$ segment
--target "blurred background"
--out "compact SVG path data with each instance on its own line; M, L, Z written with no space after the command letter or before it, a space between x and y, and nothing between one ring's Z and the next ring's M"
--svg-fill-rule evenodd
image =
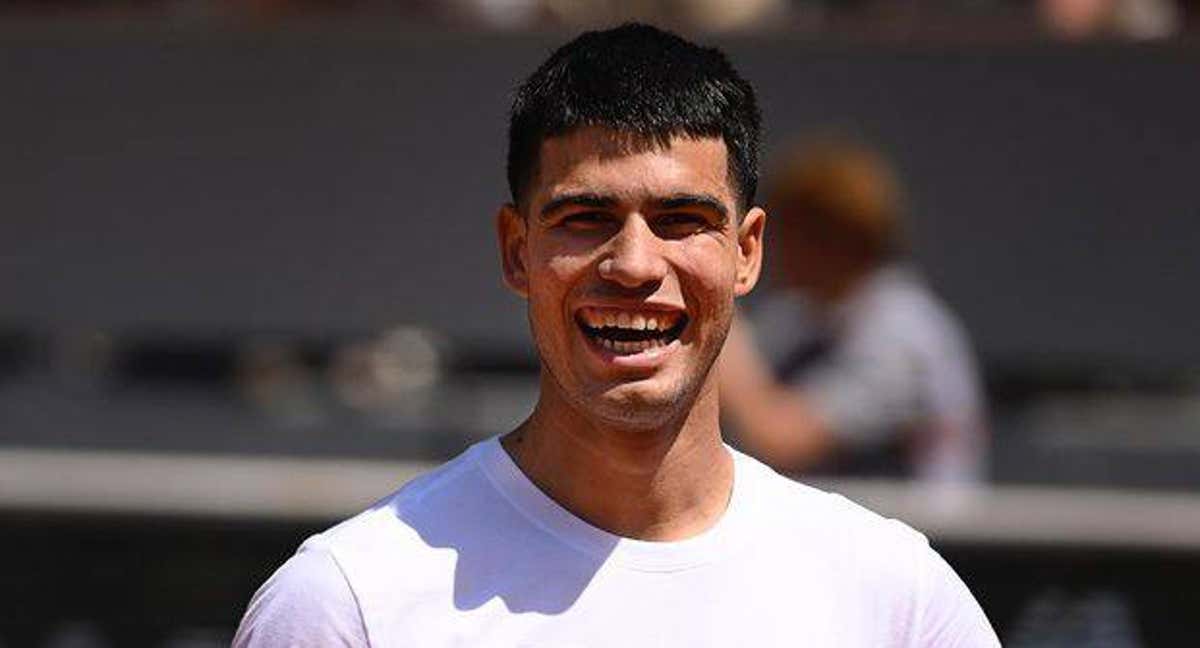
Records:
M783 168L793 147L834 131L869 147L903 188L905 259L958 324L979 381L980 468L951 485L910 472L834 472L811 478L923 530L972 587L1007 646L1186 646L1200 634L1191 591L1200 576L1200 201L1200 3L1168 0L634 0L0 0L0 549L6 557L0 585L0 647L226 646L254 588L310 534L360 510L428 467L522 420L536 398L536 367L521 303L501 288L491 218L506 195L503 166L508 94L552 49L582 28L642 18L723 47L758 90L765 115L768 170ZM773 249L766 284L744 309L764 332L788 283L787 250Z

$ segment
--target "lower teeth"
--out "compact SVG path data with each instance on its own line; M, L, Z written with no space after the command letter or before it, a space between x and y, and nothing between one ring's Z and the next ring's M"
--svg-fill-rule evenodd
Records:
M616 341L605 338L599 338L599 340L606 349L620 353L625 353L632 354L664 346L664 341L660 339L654 339L642 341Z

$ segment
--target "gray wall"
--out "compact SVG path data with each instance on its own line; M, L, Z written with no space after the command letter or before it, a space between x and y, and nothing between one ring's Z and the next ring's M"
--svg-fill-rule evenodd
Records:
M522 354L527 348L521 304L500 289L490 218L505 195L502 170L507 94L559 38L328 32L224 35L150 31L85 35L81 32L7 33L0 40L0 324L46 329L93 327L151 329L188 333L272 329L319 335L374 328L397 322L425 322L463 339ZM757 38L727 43L735 61L760 90L772 143L799 131L835 124L875 139L899 161L913 198L915 251L940 291L957 307L987 356L1078 355L1172 365L1200 363L1198 290L1200 235L1200 49L1116 46L1077 49L1028 45L991 49L822 46Z

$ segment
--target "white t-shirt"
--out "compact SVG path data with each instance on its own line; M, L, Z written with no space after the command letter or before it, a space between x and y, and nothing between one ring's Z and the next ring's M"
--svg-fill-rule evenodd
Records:
M792 482L735 450L735 482L728 510L710 530L680 542L649 542L621 538L588 524L561 507L530 482L495 438L477 444L445 466L414 480L363 513L309 539L253 596L233 646L353 646L400 647L485 646L566 648L703 646L925 647L991 647L1000 645L986 618L962 582L921 535L898 521L884 519L842 498Z

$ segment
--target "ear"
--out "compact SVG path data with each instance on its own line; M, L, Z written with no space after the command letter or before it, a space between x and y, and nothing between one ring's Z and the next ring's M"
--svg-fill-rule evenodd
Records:
M737 240L738 251L737 272L735 287L735 295L739 297L749 293L755 286L760 276L763 254L763 238L767 217L766 211L759 207L752 207L747 213L738 227Z
M528 280L526 256L526 221L513 204L506 204L501 207L496 216L496 228L501 259L504 283L514 292L522 297L528 297Z

